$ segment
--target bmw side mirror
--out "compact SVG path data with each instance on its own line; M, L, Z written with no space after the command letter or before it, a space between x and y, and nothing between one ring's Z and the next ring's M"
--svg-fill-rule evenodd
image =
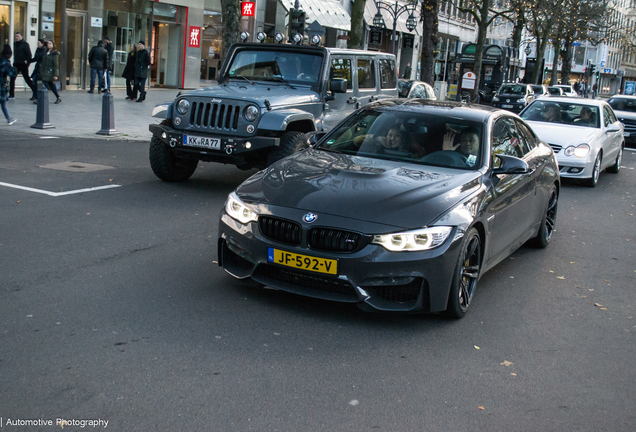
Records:
M530 172L530 168L526 162L518 158L512 156L504 155L499 155L495 154L493 160L493 174L497 175L502 174L526 174Z

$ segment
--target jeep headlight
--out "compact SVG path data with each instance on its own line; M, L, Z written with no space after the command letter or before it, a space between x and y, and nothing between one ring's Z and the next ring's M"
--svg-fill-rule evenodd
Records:
M570 146L565 149L564 154L567 156L573 156L573 155L579 158L583 158L587 156L589 154L590 150L590 146L587 144L581 144L577 146Z
M184 115L186 114L188 110L190 105L188 101L185 99L180 99L176 106L176 109L179 114Z
M258 214L247 207L242 202L236 194L233 191L228 197L225 207L226 212L229 216L238 221L244 224L251 222L256 222L258 218Z
M448 237L452 230L452 227L446 226L439 226L404 232L394 233L382 235L375 235L371 243L380 245L390 251L422 251L432 249L443 244Z
M256 120L258 118L259 112L258 108L257 107L253 105L248 105L244 110L244 117L248 122L252 122Z

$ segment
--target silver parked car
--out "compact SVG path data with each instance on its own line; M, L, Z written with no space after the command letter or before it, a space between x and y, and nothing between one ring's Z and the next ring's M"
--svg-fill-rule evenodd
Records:
M620 166L624 146L623 127L608 103L602 100L582 99L574 99L567 97L553 97L536 100L519 115L528 122L540 139L548 143L553 149L557 157L561 177L568 178L582 179L591 187L596 186L601 171L605 169L611 173L618 173Z

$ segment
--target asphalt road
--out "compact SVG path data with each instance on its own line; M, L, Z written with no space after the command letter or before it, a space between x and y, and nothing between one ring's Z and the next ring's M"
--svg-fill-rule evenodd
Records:
M595 190L565 181L560 200L557 231L548 250L522 248L483 277L467 317L457 321L434 316L369 314L356 308L248 286L225 274L216 264L217 219L227 194L251 173L216 164L202 164L189 183L171 184L158 181L149 168L146 143L111 140L48 139L6 132L0 138L0 183L30 188L26 190L0 184L0 420L5 430L48 431L57 426L12 426L11 422L101 419L108 422L106 430L125 431L620 431L633 430L636 423L636 216L636 153L626 151L619 175L603 174ZM66 161L68 171L41 167ZM112 167L88 173L89 163ZM97 428L66 425L63 430L103 429ZM110 187L63 195L59 193L106 186Z

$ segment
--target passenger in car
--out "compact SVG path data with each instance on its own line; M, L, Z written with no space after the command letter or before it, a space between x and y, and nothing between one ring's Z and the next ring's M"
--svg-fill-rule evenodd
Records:
M559 106L556 104L548 104L544 109L542 113L542 121L549 122L561 122L561 112Z
M578 118L574 120L574 123L578 125L592 126L595 124L595 120L592 111L589 107L583 107Z

